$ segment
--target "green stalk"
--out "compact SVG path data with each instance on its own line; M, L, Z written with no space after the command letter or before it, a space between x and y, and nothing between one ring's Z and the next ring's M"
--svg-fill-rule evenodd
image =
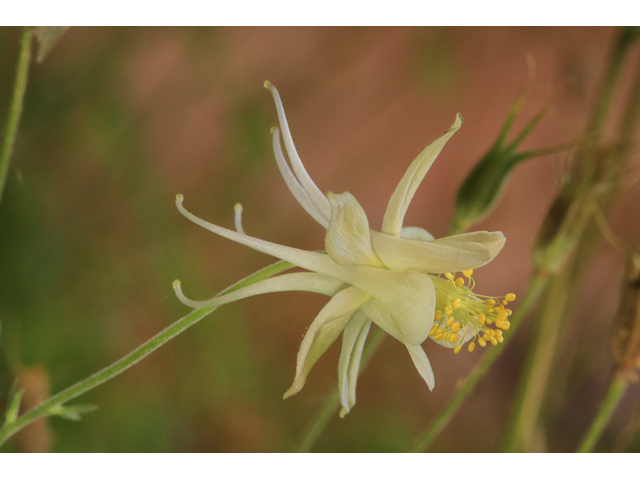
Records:
M539 411L543 401L563 321L569 302L568 294L571 285L566 270L551 279L537 328L535 341L525 364L523 376L526 381L520 383L515 397L512 417L508 423L508 430L504 442L504 450L510 452L527 452L531 450L531 443L534 436Z
M491 348L474 370L454 394L445 407L420 436L411 452L425 452L437 437L448 424L459 408L504 349L504 345L502 348ZM506 337L504 343L508 342L508 338L512 338L523 319L535 304L539 296L545 289L550 279L546 276L538 273L533 278L529 286L527 293L515 312L509 319L511 324L509 331L510 335Z
M338 388L336 388L326 402L317 412L305 429L298 447L295 451L299 453L306 453L310 452L331 418L335 415L340 405ZM362 357L360 367L360 371L364 370L372 357L378 349L386 335L382 329L377 329L365 347Z
M599 135L610 106L617 80L623 64L623 60L629 48L637 38L637 33L632 29L635 27L623 27L617 39L606 70L594 108L588 131L589 134Z
M0 446L9 438L20 430L39 418L54 414L65 403L89 391L123 372L167 342L214 311L218 307L207 307L194 310L165 329L136 349L111 365L51 397L28 412L19 417L15 421L5 424L0 430ZM286 261L281 261L253 274L221 292L220 295L234 291L270 277L294 266Z
M21 44L13 95L10 106L8 118L3 143L0 152L0 200L1 200L8 173L11 158L22 111L24 98L28 79L28 73L31 55L31 47L32 31L31 27L24 27Z
M587 453L592 452L603 432L616 408L627 389L628 383L622 374L617 373L611 381L605 397L588 431L582 441L577 451L579 453Z

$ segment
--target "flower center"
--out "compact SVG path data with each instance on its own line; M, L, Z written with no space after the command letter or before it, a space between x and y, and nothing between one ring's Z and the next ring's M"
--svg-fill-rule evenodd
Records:
M492 297L475 294L473 290L475 282L472 276L473 270L462 271L463 277L456 278L454 273L447 273L443 276L431 276L436 290L436 308L433 326L429 334L434 340L444 340L454 344L461 342L454 348L454 353L459 353L462 347L462 341L472 335L473 339L468 346L468 351L472 352L475 348L476 341L483 348L489 343L496 345L503 342L503 331L509 329L510 325L508 318L513 312L505 306L516 298L515 294L509 293L502 297Z

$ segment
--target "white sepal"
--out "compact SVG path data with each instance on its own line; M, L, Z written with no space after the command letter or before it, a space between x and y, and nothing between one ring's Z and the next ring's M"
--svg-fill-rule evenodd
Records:
M358 311L346 325L343 335L342 348L339 361L338 372L340 401L342 406L340 417L344 417L356 403L356 385L359 372L360 363L366 338L371 325L371 321Z
M340 194L327 194L331 207L331 216L325 240L325 247L327 252L336 263L342 265L368 265L376 267L384 267L372 251L369 225L367 217L364 211L353 195L347 192Z
M451 137L462 125L462 118L460 114L457 114L455 122L447 132L429 145L419 154L409 167L398 185L391 198L385 213L383 221L382 232L395 237L399 237L406 212L413 197L419 185L444 146Z
M285 399L297 393L303 387L307 376L313 366L320 357L337 338L344 329L347 323L358 309L370 299L369 295L354 287L348 287L335 295L320 312L307 331L301 345L297 358L296 376L292 385L284 395Z
M429 389L432 391L435 385L435 380L433 371L429 361L423 349L420 345L406 345L406 346L419 373L425 381Z

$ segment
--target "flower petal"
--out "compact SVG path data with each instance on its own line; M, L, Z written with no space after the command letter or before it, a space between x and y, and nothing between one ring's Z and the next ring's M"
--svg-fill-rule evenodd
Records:
M361 311L382 329L403 343L411 345L419 345L426 339L433 323L436 296L434 284L428 276L412 270L404 272L387 272L399 274L396 280L380 284L379 288L373 288L369 287L366 291L375 298L361 307Z
M272 132L272 143L277 164L284 179L291 192L303 208L319 223L326 229L328 225L328 215L325 219L324 213L318 209L301 185L291 170L283 154L280 142L279 132L279 128L274 128Z
M173 285L175 292L182 303L193 308L216 307L242 299L261 294L288 291L306 291L323 294L329 296L333 296L347 286L344 282L315 273L307 272L297 272L277 276L269 278L230 293L221 295L202 301L194 301L186 298L182 292L180 283L177 279Z
M466 233L444 237L437 240L435 242L441 245L449 245L454 247L457 245L471 243L479 243L488 248L491 253L491 259L495 258L500 252L504 246L506 239L502 233L503 232L495 232L480 231L474 232Z
M296 375L293 383L289 390L283 395L285 399L301 390L312 367L320 357L337 338L357 310L370 299L369 295L354 287L348 287L335 295L320 312L307 331L303 340L297 359Z
M477 268L491 261L499 250L500 243L504 244L504 237L501 232L485 232L484 242L472 241L467 242L458 240L448 241L448 237L431 242L403 239L372 231L371 236L373 250L377 257L389 268L393 270L400 270L413 269L434 274L459 271Z
M407 348L418 371L427 384L428 388L432 391L435 385L435 380L432 368L428 359L423 349L420 345L406 345Z
M382 230L383 233L396 237L400 236L402 226L407 209L419 185L444 146L451 137L462 125L462 117L458 113L455 121L449 130L442 136L426 147L416 158L409 167L393 194L390 200L384 216Z
M326 254L311 252L280 245L252 237L206 222L187 211L182 205L182 195L178 195L176 201L177 206L181 213L197 224L212 232L301 267L354 286L376 298L393 313L393 326L387 322L377 323L384 329L405 343L414 344L422 343L426 339L432 323L435 309L435 292L433 283L428 276L415 270L395 271L364 265L351 265L345 266L337 264ZM400 242L427 243L398 239L392 239Z
M328 219L330 215L330 208L328 200L315 184L308 174L302 163L294 145L282 103L278 91L268 80L264 85L271 92L275 102L278 116L282 130L285 146L294 172L300 184L323 217Z
M419 227L403 227L400 234L400 238L419 241L432 241L436 239L428 232L424 229Z
M340 413L341 418L345 416L355 404L356 400L356 386L360 363L366 338L370 329L371 321L358 311L347 324L344 330L343 335L342 348L339 361L338 371L340 400L343 407Z
M337 264L344 265L368 265L378 267L384 267L374 253L371 246L370 231L367 216L357 200L349 192L339 194L328 193L328 198L331 205L331 217L327 231L325 242L326 251Z

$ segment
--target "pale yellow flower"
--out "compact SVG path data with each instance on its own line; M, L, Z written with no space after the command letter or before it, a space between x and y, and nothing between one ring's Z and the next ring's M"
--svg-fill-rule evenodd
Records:
M241 208L236 208L236 231L211 224L193 215L184 208L182 195L177 195L177 206L186 217L210 231L303 268L310 272L290 273L270 278L232 293L200 302L186 299L177 280L173 286L182 302L194 308L219 305L258 294L280 291L311 291L332 297L307 330L298 355L295 379L285 398L300 391L312 366L342 332L343 338L339 366L339 388L343 417L355 403L355 389L363 347L372 321L405 345L418 371L431 390L435 383L432 368L421 345L430 335L436 342L459 351L463 343L474 337L487 341L501 341L501 331L492 335L483 320L507 322L506 317L472 292L471 270L490 262L502 249L505 239L501 232L478 232L456 235L435 240L426 230L416 227L403 227L404 216L420 183L445 144L463 124L459 114L450 129L422 151L409 167L389 201L380 232L370 229L368 219L359 203L350 193L324 195L307 174L294 146L278 91L267 81L264 86L273 93L290 165L286 160L281 147L279 128L272 130L273 147L278 166L288 187L304 209L327 230L325 241L326 253L306 251L269 242L244 234L240 219ZM469 280L467 286L450 273L463 271Z

